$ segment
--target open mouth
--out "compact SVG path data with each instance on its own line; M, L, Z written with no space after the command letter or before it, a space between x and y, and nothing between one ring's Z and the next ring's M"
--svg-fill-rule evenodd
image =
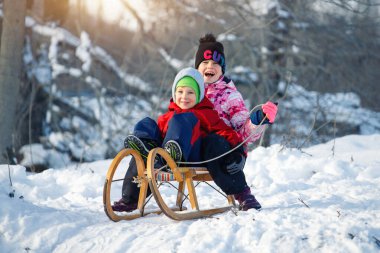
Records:
M216 74L214 72L210 72L208 71L203 74L207 77L212 77Z

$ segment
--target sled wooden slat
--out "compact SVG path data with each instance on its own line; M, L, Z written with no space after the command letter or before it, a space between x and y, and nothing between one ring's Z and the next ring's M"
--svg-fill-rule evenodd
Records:
M178 168L177 168L180 172L184 173L188 171L189 171L192 173L193 177L193 181L213 181L213 180L206 167L180 167Z
M122 220L130 220L142 217L152 213L158 214L163 213L170 218L176 220L185 220L205 217L224 212L235 206L235 201L233 196L227 196L228 205L221 207L202 210L198 203L198 199L194 184L194 181L213 181L206 167L179 167L165 150L161 148L155 148L149 152L146 166L138 151L130 149L124 149L119 152L113 160L109 168L107 173L103 191L103 201L105 213L111 220L116 222ZM138 175L137 177L140 189L138 201L137 210L130 213L126 212L113 212L111 204L111 186L113 182L113 178L116 170L121 168L120 163L126 156L132 156L136 161ZM177 193L175 206L169 207L160 193L159 186L161 182L173 180L178 183ZM157 155L161 156L166 162L172 172L158 172L154 167L154 162ZM160 209L154 210L145 210L148 188L149 187L157 204ZM185 197L189 200L192 210L187 210L183 205L183 201ZM123 174L127 171L127 167L121 169L125 170ZM188 196L184 194L186 188Z
M159 171L161 172L156 172L155 174L156 180L163 182L168 181L174 181L175 179L174 175L172 174L174 173L168 172L163 172Z

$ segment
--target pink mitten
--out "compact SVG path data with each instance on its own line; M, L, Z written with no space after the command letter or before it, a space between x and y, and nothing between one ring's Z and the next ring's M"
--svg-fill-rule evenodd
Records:
M277 105L269 101L262 105L262 110L268 119L270 123L273 123L275 120L277 113L278 110Z

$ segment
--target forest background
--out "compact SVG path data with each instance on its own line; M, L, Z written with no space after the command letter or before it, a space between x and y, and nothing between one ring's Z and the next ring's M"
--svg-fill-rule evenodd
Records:
M199 37L208 32L214 33L225 46L228 76L232 78L244 97L249 108L268 100L279 101L280 114L277 123L267 131L259 145L267 146L273 143L280 143L286 147L302 148L349 134L367 134L379 132L379 126L380 58L380 0L321 0L313 1L287 0L265 1L243 0L191 1L77 0L0 0L1 53L0 58L0 116L2 120L0 139L1 163L23 163L33 172L56 166L49 157L38 157L38 149L49 150L49 156L60 156L63 163L90 161L111 158L122 148L123 137L132 131L134 125L143 115L155 117L167 108L171 84L177 71L183 67L192 66ZM308 105L296 102L305 99Z

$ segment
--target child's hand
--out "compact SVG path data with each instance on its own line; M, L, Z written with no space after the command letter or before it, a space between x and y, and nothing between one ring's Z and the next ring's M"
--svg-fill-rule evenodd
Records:
M262 125L263 124L272 124L275 120L277 112L277 105L276 104L269 101L262 105L262 109L254 112L250 115L251 122L256 125L261 125L259 124L263 121ZM266 117L264 121L263 120L266 115Z
M271 101L267 101L262 107L263 112L266 116L269 121L269 123L274 123L277 113L278 109L276 104L272 103Z

